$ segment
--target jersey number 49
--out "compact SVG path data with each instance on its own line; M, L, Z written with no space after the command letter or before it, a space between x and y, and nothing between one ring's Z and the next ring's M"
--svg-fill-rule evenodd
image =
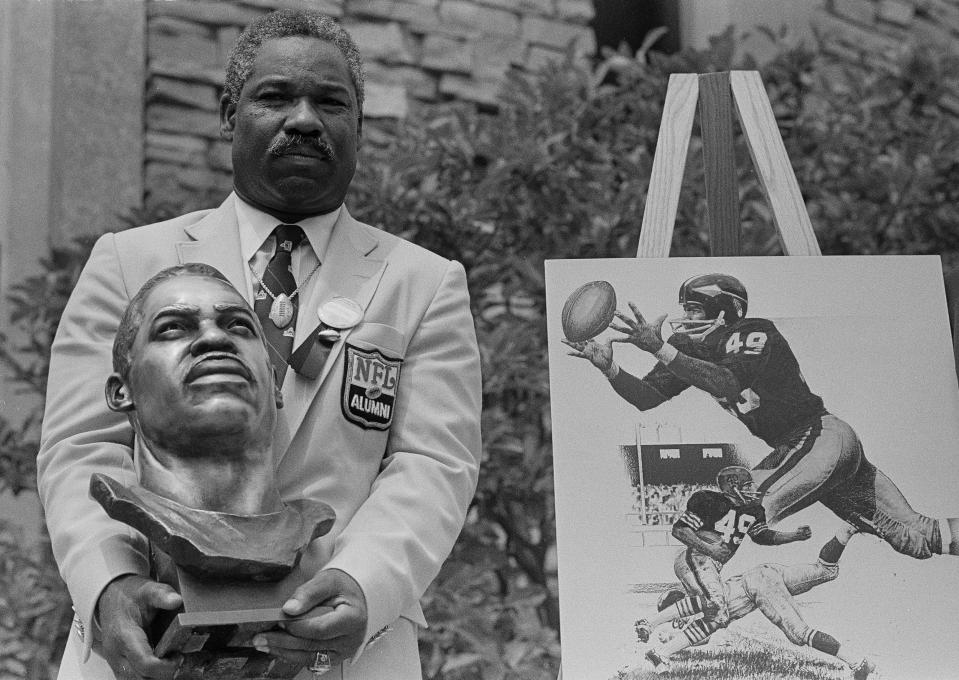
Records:
M715 523L715 530L721 534L723 543L730 543L738 545L742 542L749 529L756 520L752 515L744 514L739 515L735 509L730 509L723 518Z

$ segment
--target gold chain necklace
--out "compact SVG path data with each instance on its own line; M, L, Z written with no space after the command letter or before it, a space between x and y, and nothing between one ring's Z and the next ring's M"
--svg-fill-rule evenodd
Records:
M317 264L304 280L289 296L284 293L276 295L268 288L253 268L252 264L249 265L250 271L262 290L271 298L272 302L269 314L269 318L278 329L283 329L287 327L292 320L294 312L293 303L293 299L298 293L301 288L306 285L315 273L320 268L320 263Z

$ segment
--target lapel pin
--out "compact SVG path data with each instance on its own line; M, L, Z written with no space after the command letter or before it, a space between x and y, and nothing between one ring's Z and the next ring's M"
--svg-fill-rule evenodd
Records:
M321 323L329 328L337 331L348 330L359 324L364 315L364 310L357 302L349 298L340 296L331 299L321 305L316 312Z
M340 339L341 335L340 331L326 327L322 327L318 332L318 337L320 341L331 345Z

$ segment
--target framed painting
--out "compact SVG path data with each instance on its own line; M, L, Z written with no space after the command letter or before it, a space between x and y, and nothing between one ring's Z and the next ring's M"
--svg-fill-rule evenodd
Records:
M959 667L956 616L959 606L959 398L939 258L931 256L869 257L674 258L548 261L546 274L563 676L585 680L630 680L662 674L677 678L954 678Z

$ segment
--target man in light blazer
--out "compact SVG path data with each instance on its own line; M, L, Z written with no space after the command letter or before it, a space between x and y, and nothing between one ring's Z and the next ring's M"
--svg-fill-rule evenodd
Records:
M100 238L65 309L53 346L38 471L38 484L55 555L76 609L75 629L61 664L60 678L173 678L177 663L152 656L144 630L157 611L180 607L179 596L149 581L144 537L111 519L87 494L90 474L101 471L124 483L134 483L138 463L129 422L104 404L103 385L111 370L111 348L120 318L131 297L152 274L177 263L200 262L217 267L250 302L269 292L260 280L281 247L273 230L280 224L298 224L306 238L290 252L289 269L296 281L296 315L284 332L293 335L293 365L278 376L284 394L273 446L279 488L284 498L315 498L331 504L337 517L333 530L310 545L302 563L316 573L283 607L292 616L322 604L334 611L256 640L257 646L305 666L299 677L349 678L420 679L416 628L425 624L418 600L453 546L476 486L480 452L480 385L479 357L462 266L351 218L342 202L354 173L362 119L363 73L355 44L334 21L311 12L282 10L253 22L239 39L230 60L220 111L221 134L233 143L234 191L218 208Z

